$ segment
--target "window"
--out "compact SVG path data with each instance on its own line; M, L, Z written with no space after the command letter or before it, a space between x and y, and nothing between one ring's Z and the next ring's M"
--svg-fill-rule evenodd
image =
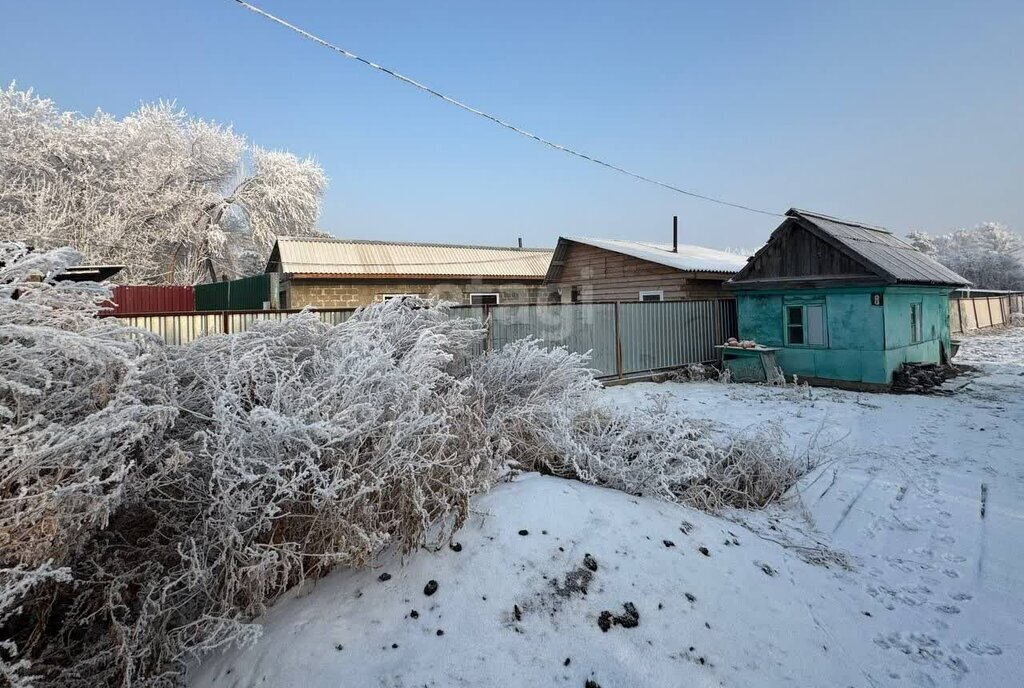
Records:
M827 346L824 304L803 304L786 306L786 318L787 344L792 345L819 347Z
M495 305L499 304L500 298L498 293L470 293L470 305Z
M382 301L388 301L392 299L401 298L411 297L416 298L420 296L416 294L411 294L404 293L400 294L382 294Z
M648 290L648 291L639 291L639 301L644 302L659 302L664 300L663 290Z
M583 288L575 284L571 289L571 303L577 303L581 302L582 298L581 292Z
M922 331L922 307L920 303L911 304L910 315L911 339L911 343L919 343L923 340Z

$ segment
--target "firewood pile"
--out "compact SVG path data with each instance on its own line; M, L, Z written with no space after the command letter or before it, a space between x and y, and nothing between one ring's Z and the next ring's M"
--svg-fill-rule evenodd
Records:
M891 389L893 393L920 394L926 394L940 392L939 388L948 380L961 374L962 370L956 366L931 363L904 363L900 369L894 373Z

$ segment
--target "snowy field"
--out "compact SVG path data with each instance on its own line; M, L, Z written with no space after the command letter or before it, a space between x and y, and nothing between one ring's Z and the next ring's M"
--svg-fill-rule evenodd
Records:
M471 686L707 686L1017 686L1024 664L1024 329L968 337L956 361L980 367L979 374L950 381L951 395L905 396L707 383L634 384L605 391L610 404L640 405L662 395L691 414L737 430L766 422L783 426L796 453L810 446L827 461L804 479L788 504L768 510L712 516L683 507L563 480L528 474L475 500L473 517L455 537L457 545L408 555L386 554L372 570L340 571L281 600L263 620L264 634L255 646L211 656L191 675L190 686L356 687Z

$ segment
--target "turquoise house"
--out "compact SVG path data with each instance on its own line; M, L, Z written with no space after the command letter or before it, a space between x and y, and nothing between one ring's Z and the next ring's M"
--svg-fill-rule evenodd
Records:
M864 389L886 389L894 373L904 362L933 363L947 362L950 355L949 292L970 283L887 230L792 208L769 240L725 286L736 295L740 338L779 348L777 359L787 378L795 375L810 382Z

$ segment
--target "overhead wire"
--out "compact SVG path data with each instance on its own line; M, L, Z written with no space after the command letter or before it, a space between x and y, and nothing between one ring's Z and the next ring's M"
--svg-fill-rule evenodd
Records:
M754 213L776 217L782 217L780 213L742 204L684 189L669 183L635 172L541 137L514 125L498 117L460 101L402 74L349 51L264 10L243 0L233 0L239 5L252 12L292 31L309 40L350 59L357 61L468 112L486 119L493 123L554 149L601 166L644 182L650 183L692 198Z

